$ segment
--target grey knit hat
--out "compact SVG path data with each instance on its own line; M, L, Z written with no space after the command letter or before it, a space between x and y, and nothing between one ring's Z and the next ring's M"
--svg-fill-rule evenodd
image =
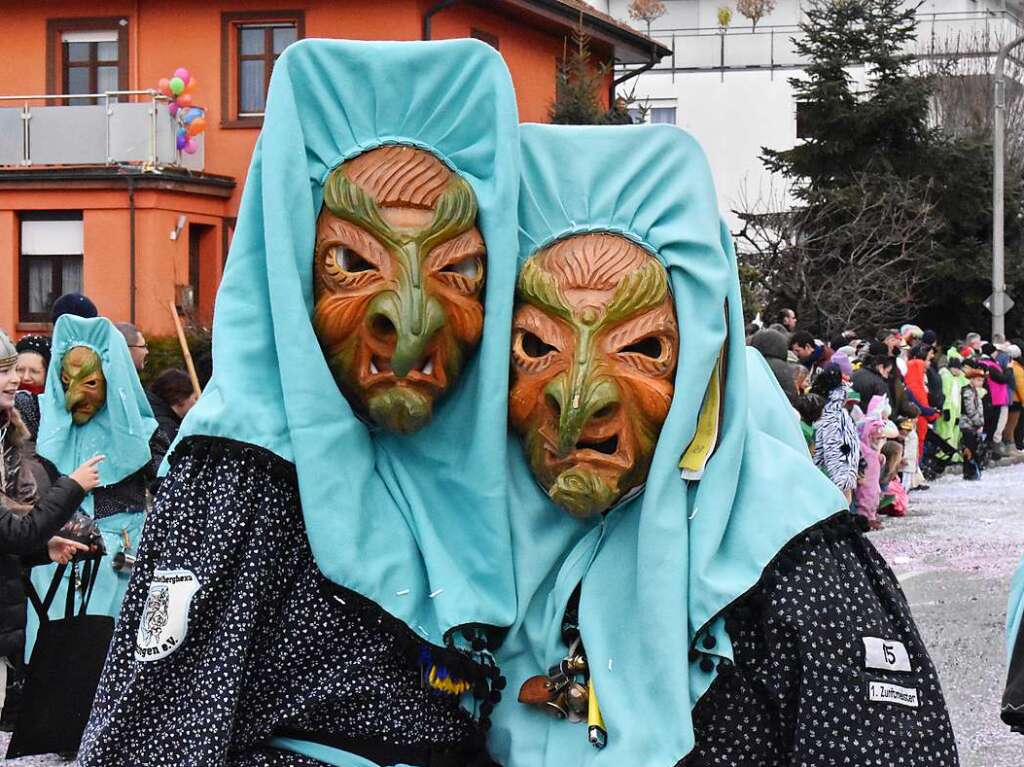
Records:
M18 353L15 346L4 331L0 328L0 368L6 368L14 364L17 359Z

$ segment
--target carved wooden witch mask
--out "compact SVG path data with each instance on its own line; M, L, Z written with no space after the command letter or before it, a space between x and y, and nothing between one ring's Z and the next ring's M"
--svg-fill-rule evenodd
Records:
M604 512L629 492L645 482L660 430L669 410L678 355L678 327L663 265L643 248L621 236L604 232L570 236L533 255L522 267L517 288L517 304L513 320L510 422L522 438L532 471L556 503L580 518Z
M365 153L339 166L329 177L324 188L324 205L318 219L314 261L314 328L337 383L357 413L390 431L409 433L430 422L435 401L453 386L467 357L479 341L482 331L485 246L476 224L477 205L470 185L428 152L408 146L385 146Z
M62 360L61 369L61 380L65 393L65 409L71 413L72 421L75 425L84 425L104 407L106 402L107 384L100 357L94 350L83 346L76 346L67 351Z

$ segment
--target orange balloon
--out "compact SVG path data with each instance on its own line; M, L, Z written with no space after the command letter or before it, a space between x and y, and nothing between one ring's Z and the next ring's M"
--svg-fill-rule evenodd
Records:
M196 117L187 127L187 134L190 138L198 135L204 131L206 127L205 119L201 117Z
M197 81L194 77L190 77L185 89L185 93L192 93L197 85Z
M186 108L191 106L193 102L192 96L187 93L183 93L178 96L176 100L178 104L179 108Z
M164 95L170 96L171 94L168 78L160 78L158 85L158 90Z

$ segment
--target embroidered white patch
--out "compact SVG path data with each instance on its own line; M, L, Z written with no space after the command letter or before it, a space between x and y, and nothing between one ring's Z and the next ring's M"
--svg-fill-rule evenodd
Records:
M916 688L908 688L888 683L871 681L869 685L869 700L876 702L894 703L903 706L915 708L919 706L918 692Z
M134 659L141 661L153 661L166 657L180 647L186 638L188 627L188 612L191 600L200 587L197 577L190 570L155 570L141 617L137 634Z
M912 669L907 651L903 643L893 640L886 640L874 637L862 637L865 649L865 667L873 669L903 672L911 672Z

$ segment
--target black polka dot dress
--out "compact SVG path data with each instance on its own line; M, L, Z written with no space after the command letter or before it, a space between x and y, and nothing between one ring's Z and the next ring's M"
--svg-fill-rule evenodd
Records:
M317 570L307 541L293 466L258 447L209 438L191 437L176 449L173 468L164 482L150 518L79 756L83 767L218 767L308 766L317 761L268 747L269 740L277 735L316 741L386 759L389 752L414 755L423 763L470 767L492 764L483 751L481 728L455 697L438 693L425 683L422 670L410 657L409 643L374 604L345 596L329 586ZM198 585L187 611L187 628L175 634L176 648L153 661L136 659L146 631L165 630L175 610L150 610L151 594L167 573Z
M686 767L951 767L958 765L956 746L939 681L896 578L853 519L846 515L792 542L768 570L761 587L726 613L727 627L734 646L735 665L726 664L708 693L698 702L693 715L697 744L693 753L679 764ZM709 656L693 658L707 663Z

